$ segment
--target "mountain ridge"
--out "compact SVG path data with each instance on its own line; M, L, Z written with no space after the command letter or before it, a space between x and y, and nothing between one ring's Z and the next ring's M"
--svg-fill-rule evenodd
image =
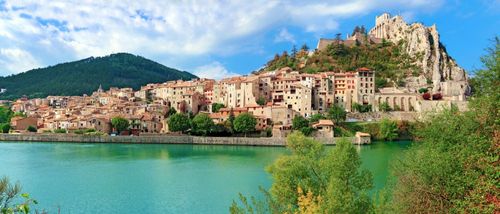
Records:
M158 83L178 79L189 80L198 77L186 71L182 71L168 67L144 57L127 53L116 53L105 56L95 57L93 56L79 60L61 63L41 68L32 69L18 74L2 77L0 77L0 87L7 90L0 94L0 99L15 99L23 96L27 96L33 98L45 97L51 95L61 95L68 96L90 94L101 85L105 89L112 87L130 87L136 90L149 83Z

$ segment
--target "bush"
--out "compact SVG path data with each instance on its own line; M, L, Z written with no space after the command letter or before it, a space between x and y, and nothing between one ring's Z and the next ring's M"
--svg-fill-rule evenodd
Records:
M54 133L67 133L67 130L65 129L56 129L55 128Z
M308 127L309 125L309 121L303 117L299 115L295 115L295 116L292 121L292 128L295 130L299 130L305 127Z
M384 103L381 103L379 107L380 111L386 112L391 111L392 111L392 109L387 102L382 102Z
M423 99L426 100L430 100L431 96L430 93L424 93L422 96Z
M272 137L272 128L267 128L265 130L267 138L268 137Z
M220 109L225 107L224 104L218 103L213 103L212 105L212 109L211 109L213 113L215 113L219 111Z
M428 89L426 88L421 88L417 91L421 94L429 92L428 91Z
M315 130L314 128L310 127L303 127L300 129L300 133L301 132L306 136L311 136L311 135Z
M367 123L362 125L362 132L369 133L373 139L381 139L380 134L380 128L379 123Z
M355 111L362 113L366 112L370 112L372 108L372 105L368 104L369 105L362 105L357 103L353 103L353 105L352 106Z
M9 132L11 129L12 128L10 124L6 123L2 124L0 124L0 131L3 133L9 133Z
M37 128L33 126L29 126L27 129L28 132L37 132Z
M380 131L379 135L382 139L391 141L397 138L398 136L398 128L396 122L392 121L388 119L383 119L380 123Z
M80 129L73 132L76 134L84 134L85 132L85 130L84 129Z
M266 101L264 97L261 96L257 99L256 103L261 106L265 105L266 103Z
M318 113L316 114L314 114L310 117L309 122L311 123L315 123L322 119L326 119L327 118L323 115Z

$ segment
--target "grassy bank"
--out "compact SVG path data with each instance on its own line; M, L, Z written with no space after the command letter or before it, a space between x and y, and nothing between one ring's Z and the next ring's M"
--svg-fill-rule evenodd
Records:
M354 136L356 132L362 132L369 133L373 140L387 140L387 134L393 133L394 138L391 140L409 140L413 139L411 131L415 126L415 122L401 121L385 121L385 125L383 121L374 121L372 122L345 122L341 123L334 128L335 137L350 137Z

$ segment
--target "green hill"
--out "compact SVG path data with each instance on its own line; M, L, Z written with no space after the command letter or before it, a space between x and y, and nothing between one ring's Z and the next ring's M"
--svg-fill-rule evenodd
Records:
M353 45L348 46L341 43L328 45L324 50L315 50L312 54L308 54L308 48L305 46L298 50L294 48L289 52L284 52L281 54L276 54L274 58L266 63L265 67L258 72L263 72L270 71L284 67L290 67L295 70L305 73L317 73L329 71L339 72L352 71L361 67L367 67L376 70L377 82L376 81L377 88L387 86L397 85L402 86L405 84L405 78L411 76L419 76L421 69L416 65L419 55L412 57L405 53L403 48L405 40L403 40L396 44L384 41L380 43L365 42L361 43L357 42Z
M170 68L140 56L124 53L119 53L101 57L92 57L77 61L60 64L43 68L35 69L14 75L4 77L0 77L0 88L7 89L4 93L0 94L0 99L15 99L25 95L31 98L40 97L45 97L49 95L78 95L89 94L96 90L101 84L104 90L113 87L130 87L136 90L149 83L158 83L178 79L189 80L197 77L190 73Z

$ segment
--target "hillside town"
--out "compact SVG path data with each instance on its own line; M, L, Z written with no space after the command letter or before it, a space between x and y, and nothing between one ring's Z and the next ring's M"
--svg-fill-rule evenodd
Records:
M44 98L29 99L25 98L19 99L11 104L12 112L22 112L25 116L13 117L11 123L14 130L24 131L30 126L37 127L38 133L62 129L72 132L84 129L94 129L103 133L112 133L111 119L115 117L127 118L131 125L131 129L141 133L169 133L167 118L169 111L192 114L207 113L215 124L223 123L232 115L236 116L242 113L249 113L257 119L256 130L260 131L268 129L285 130L291 129L292 119L297 115L308 118L315 114L324 113L334 105L339 105L349 112L356 112L355 106L367 106L370 111L379 112L382 105L386 105L394 111L415 113L435 110L439 106L448 107L453 104L462 105L464 98L455 96L437 96L427 99L422 94L409 92L403 89L389 88L375 89L375 71L368 68L360 68L355 71L339 73L330 72L314 74L300 73L289 68L283 68L278 70L255 75L233 77L216 81L212 79L194 79L190 81L179 80L156 84L148 84L135 91L131 88L111 88L105 92L100 86L92 95L74 96L51 96ZM331 128L333 123L322 120L312 127ZM214 105L222 107L214 111Z
M452 58L446 56L439 46L435 47L436 52L430 52L432 43L413 40L413 33L417 38L438 37L435 26L426 27L419 23L408 24L399 16L392 17L386 13L375 18L375 26L366 34L357 32L343 40L336 39L320 39L315 50L301 54L312 54L316 51L322 51L332 45L354 46L365 43L378 44L386 40L396 43L403 38L411 38L406 41L407 50L422 53L421 71L418 77L407 77L405 86L399 86L376 88L376 69L361 67L353 71L333 71L313 73L303 72L287 67L218 80L201 78L187 81L179 80L145 85L135 92L132 88L118 88L112 87L106 91L100 86L92 95L74 96L52 96L34 99L22 98L11 103L11 110L22 114L12 118L11 125L14 130L21 132L31 126L36 128L39 133L62 129L72 132L85 129L92 129L104 133L114 133L111 123L111 118L120 117L129 121L130 129L142 134L170 133L166 118L174 112L194 115L205 112L217 124L224 124L229 118L244 113L251 114L256 120L255 131L273 130L273 136L282 136L284 132L291 129L293 117L300 116L307 119L316 114L324 114L334 106L341 106L354 120L378 120L373 115L360 113L394 112L388 116L395 120L415 120L424 112L430 112L455 106L462 110L466 109L466 98L469 88L465 71L456 65ZM320 120L311 125L317 130L330 130L326 133L317 132L324 136L333 136L332 122L328 120ZM434 63L432 68L427 66Z

